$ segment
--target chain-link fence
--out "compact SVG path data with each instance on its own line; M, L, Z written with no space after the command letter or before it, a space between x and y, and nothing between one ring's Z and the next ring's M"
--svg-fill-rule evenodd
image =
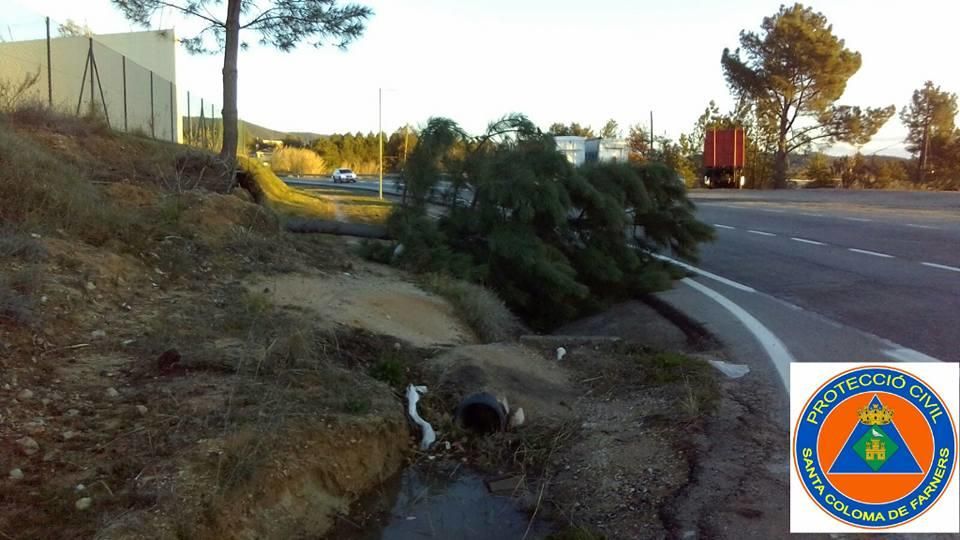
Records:
M62 113L100 117L114 129L164 140L189 144L213 150L219 150L222 130L219 106L195 93L176 87L175 59L177 43L173 32L168 30L105 34L94 34L90 28L68 21L62 22L14 5L0 14L0 111L35 104L46 105Z

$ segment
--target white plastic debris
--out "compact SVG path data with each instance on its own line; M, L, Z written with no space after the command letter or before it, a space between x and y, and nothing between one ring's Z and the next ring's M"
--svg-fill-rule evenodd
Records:
M406 393L408 401L408 414L411 418L422 430L422 437L420 445L420 450L427 450L433 443L436 439L436 434L431 425L420 417L417 408L417 403L421 394L427 393L427 386L420 386L408 385Z
M708 363L729 378L736 379L748 374L750 370L748 366L743 364L733 364L717 360L709 359Z
M522 407L518 407L511 415L509 419L509 427L512 428L518 427L523 425L525 421L525 416L524 411Z
M567 350L563 347L558 347L556 351L557 362L558 361L560 361L567 354Z

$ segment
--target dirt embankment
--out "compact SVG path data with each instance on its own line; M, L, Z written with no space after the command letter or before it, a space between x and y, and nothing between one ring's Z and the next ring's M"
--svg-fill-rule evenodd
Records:
M452 308L394 276L380 275L377 289L396 301L377 312L412 326L354 324L380 297L372 292L337 310L314 309L317 305L286 304L250 285L261 280L293 284L284 290L293 298L307 298L323 288L334 292L345 274L366 276L366 266L341 239L284 234L275 217L243 192L225 192L201 159L182 161L183 148L139 139L39 113L40 117L4 119L0 124L0 189L5 203L0 211L0 448L0 536L7 538L139 537L146 538L280 538L321 535L355 498L398 470L409 456L410 443L402 406L391 387L398 364L422 355L412 343L470 339L470 332L445 317ZM420 328L409 314L426 306L436 311L437 323ZM327 285L296 284L289 276L309 276ZM363 329L397 334L390 338Z

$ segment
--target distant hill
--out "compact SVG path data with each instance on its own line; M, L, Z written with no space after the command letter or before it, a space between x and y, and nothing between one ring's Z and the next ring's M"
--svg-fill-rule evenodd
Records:
M272 129L249 122L241 119L238 126L239 130L241 143L246 145L252 142L256 139L281 140L289 136L299 137L309 143L323 135L311 132L285 132ZM218 131L222 123L219 118L211 119L205 117L204 122ZM199 117L192 117L193 125L199 125ZM184 117L184 124L188 124L190 118Z
M290 135L299 137L303 139L308 142L310 142L318 138L326 136L326 135L310 132L289 132Z

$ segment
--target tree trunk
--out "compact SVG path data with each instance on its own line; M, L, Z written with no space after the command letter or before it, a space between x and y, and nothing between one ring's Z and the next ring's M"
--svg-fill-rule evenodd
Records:
M929 122L924 125L924 128L918 161L917 181L924 184L927 167L929 148Z
M297 218L289 218L285 224L285 229L290 232L299 233L312 233L337 235L376 239L391 239L386 226L352 223L346 223L328 220Z
M223 106L222 110L223 136L222 146L220 154L221 159L232 165L235 161L238 145L238 113L237 109L238 65L240 18L242 0L228 0L225 39L224 63L222 71L223 89Z
M785 149L779 149L775 152L774 159L773 184L774 188L778 189L787 188L787 183L788 156Z
M777 145L777 150L774 157L774 170L773 187L777 189L787 188L787 176L788 162L787 143L786 139L788 128L788 118L789 108L785 106L780 115L780 122Z

